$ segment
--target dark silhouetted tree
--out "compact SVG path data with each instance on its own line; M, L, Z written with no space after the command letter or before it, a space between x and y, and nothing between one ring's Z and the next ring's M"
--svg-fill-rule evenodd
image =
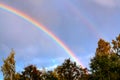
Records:
M41 70L38 70L36 66L32 65L28 65L30 66L25 67L23 72L22 73L22 78L25 80L41 80L41 76L42 72L39 71Z
M85 75L85 73L81 67L82 66L77 66L75 62L73 62L69 59L66 59L62 65L57 67L55 70L56 73L59 80L79 80L84 73Z
M42 79L43 80L58 80L58 79L54 72L52 71L48 71L44 73L43 72L41 77Z

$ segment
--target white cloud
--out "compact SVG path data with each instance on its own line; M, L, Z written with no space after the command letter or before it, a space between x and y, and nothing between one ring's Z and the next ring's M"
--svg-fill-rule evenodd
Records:
M104 6L110 8L118 7L120 3L120 1L118 0L93 0L94 2L102 6Z
M45 70L43 69L47 70L51 70L55 69L58 65L59 64L55 64L55 65L47 67L37 68L40 70Z
M56 63L55 65L47 67L46 68L47 70L51 70L55 69L58 65Z

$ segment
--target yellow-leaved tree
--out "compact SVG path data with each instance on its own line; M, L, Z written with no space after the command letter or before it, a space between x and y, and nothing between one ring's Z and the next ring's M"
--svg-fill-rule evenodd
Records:
M1 67L1 71L3 72L4 80L14 80L15 70L15 62L14 57L15 53L13 49L12 49L9 56L5 59L2 61L4 62L2 66Z

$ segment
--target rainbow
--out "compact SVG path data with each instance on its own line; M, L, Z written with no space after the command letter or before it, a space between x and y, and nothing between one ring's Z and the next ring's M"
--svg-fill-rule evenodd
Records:
M78 16L81 21L82 19L82 23L86 25L88 28L89 30L90 28L90 31L97 37L95 38L99 38L98 39L103 37L99 32L99 30L98 32L95 26L96 25L91 22L92 20L89 21L88 19L90 18L88 18L84 15L82 13L78 7L74 4L73 5L72 1L68 1L66 2L65 0L65 4L66 6L64 7L69 7L67 8L71 11L76 15L77 15L77 18Z
M76 61L77 64L81 65L82 68L84 68L84 67L77 57L65 44L56 36L54 35L56 34L54 34L46 28L41 24L29 16L24 13L13 8L4 4L0 4L0 9L2 9L13 14L14 14L27 21L33 25L41 30L45 33L52 39L60 46L66 51L64 52L67 52L70 57L75 61Z

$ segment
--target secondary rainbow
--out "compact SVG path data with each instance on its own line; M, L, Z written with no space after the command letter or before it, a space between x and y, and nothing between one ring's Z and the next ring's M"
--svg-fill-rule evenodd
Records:
M41 24L29 16L24 13L13 8L4 4L0 4L0 9L2 9L9 12L14 14L20 17L29 22L41 30L54 40L55 42L65 50L72 59L74 59L74 61L75 61L84 68L84 67L77 57L76 56L64 43L56 36L50 31Z
M66 6L64 7L69 7L67 8L75 14L75 16L80 17L77 19L81 19L78 21L82 21L83 24L89 29L90 29L90 31L97 37L95 38L99 38L98 39L103 37L99 32L97 28L96 30L95 23L93 24L92 20L89 20L89 18L86 18L88 17L84 14L81 13L85 11L81 11L79 7L78 9L78 5L77 7L72 1L66 1L66 5L65 3Z

